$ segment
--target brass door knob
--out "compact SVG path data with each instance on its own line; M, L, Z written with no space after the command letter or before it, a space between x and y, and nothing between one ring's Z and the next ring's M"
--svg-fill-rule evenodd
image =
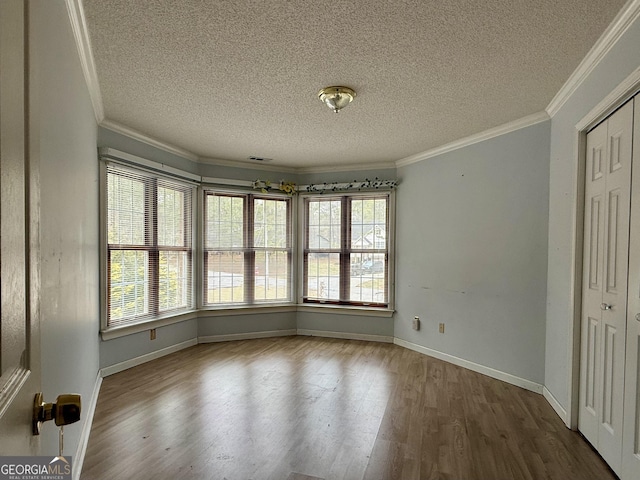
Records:
M39 435L42 423L50 420L54 420L55 424L59 426L71 424L80 420L81 406L81 395L77 394L63 394L58 396L55 403L45 403L43 400L43 394L40 392L35 395L33 411L33 435Z

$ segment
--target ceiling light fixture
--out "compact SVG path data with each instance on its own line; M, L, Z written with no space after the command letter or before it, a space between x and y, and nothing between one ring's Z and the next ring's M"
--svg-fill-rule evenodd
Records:
M356 92L350 88L342 86L329 86L331 87L326 87L320 90L318 94L319 99L336 113L349 104L356 96Z

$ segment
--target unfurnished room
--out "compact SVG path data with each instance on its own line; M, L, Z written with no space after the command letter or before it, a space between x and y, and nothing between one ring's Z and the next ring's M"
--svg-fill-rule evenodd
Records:
M354 0L347 2L288 0L0 0L0 478L59 479L373 480L600 479L640 480L640 0Z

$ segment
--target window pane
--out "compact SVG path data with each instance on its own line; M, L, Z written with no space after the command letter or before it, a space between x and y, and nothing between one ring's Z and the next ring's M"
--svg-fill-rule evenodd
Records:
M341 200L311 200L309 203L308 220L309 224L308 249L340 249L341 243Z
M306 200L306 227L305 235L307 239L304 256L304 301L314 301L323 300L345 304L369 304L379 306L388 305L388 279L389 269L387 261L388 251L388 195L384 194L357 195L333 195L322 198L315 197ZM345 237L349 240L345 243L341 242Z
M244 295L244 254L240 252L208 252L207 255L206 289L205 294L206 303L212 304L241 303L245 302Z
M263 300L288 300L290 295L289 276L289 256L287 251L282 250L280 251L256 251L255 263L254 298L258 301Z
M321 299L340 300L340 256L336 253L309 253L307 257L307 292L306 297L314 299Z
M108 243L123 245L145 245L145 190L143 181L116 174L109 173L107 179L108 188L107 189Z
M192 199L196 187L116 165L106 165L106 190L105 194L107 217L107 247L106 278L108 304L106 310L106 327L153 320L166 312L193 308L192 281Z
M287 301L291 300L291 252L290 199L249 195L217 194L210 191L205 193L206 218L205 230L205 273L204 304L210 305L236 303L252 304L256 302ZM245 236L245 232L252 234Z
M148 298L149 294L148 271L148 252L125 250L123 251L110 251L110 264L109 317L110 322L117 323L123 319L148 314Z
M386 269L385 254L353 253L350 256L350 301L383 303L387 303L386 280Z
M235 248L242 248L244 245L244 197L208 194L206 197L206 248L216 248L220 249Z
M275 248L287 248L287 224L288 220L287 209L288 200L276 200L256 199L254 202L254 243L255 247Z
M160 252L159 257L159 310L164 311L189 306L190 302L190 273L188 252Z
M381 199L353 199L351 203L351 249L386 249L386 199Z
M158 223L158 245L165 246L185 246L186 242L185 233L185 196L184 192L172 188L162 187L158 187L157 194L158 201L157 205Z

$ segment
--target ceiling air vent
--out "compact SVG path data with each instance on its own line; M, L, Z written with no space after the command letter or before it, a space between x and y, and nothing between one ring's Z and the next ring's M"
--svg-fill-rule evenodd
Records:
M270 158L255 156L250 156L247 158L251 161L259 162L263 163L267 163L272 161L274 159Z

